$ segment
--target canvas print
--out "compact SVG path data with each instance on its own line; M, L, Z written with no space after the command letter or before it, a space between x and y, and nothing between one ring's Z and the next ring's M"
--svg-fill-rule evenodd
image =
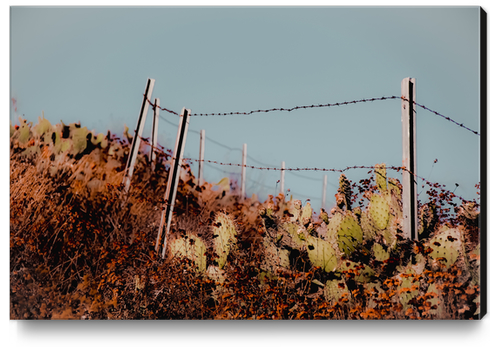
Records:
M486 312L486 149L482 146L486 139L486 12L479 7L12 7L10 11L10 320L480 320Z

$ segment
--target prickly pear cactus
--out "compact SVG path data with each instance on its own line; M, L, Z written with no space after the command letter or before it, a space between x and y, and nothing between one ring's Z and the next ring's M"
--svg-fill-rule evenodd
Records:
M38 124L32 128L32 132L39 138L46 133L48 133L51 129L52 127L50 122L44 118L44 112L42 119L40 116L38 119Z
M349 297L350 293L345 282L342 280L330 280L325 283L324 289L324 293L326 300L332 303L338 302L343 296L345 296Z
M361 283L365 283L369 281L375 273L372 268L368 266L358 262L354 262L349 260L345 260L339 265L338 271L344 273L344 274L348 273L356 282Z
M24 144L25 144L28 142L31 135L30 126L31 124L26 122L26 120L21 120L23 119L19 118L21 125L19 129L18 130L18 137L19 143Z
M445 265L449 267L454 264L463 252L462 237L461 233L458 229L454 228L450 229L451 228L444 227L441 232L434 236L429 242L429 246L433 251L428 255L433 259L441 259Z
M287 204L286 209L288 218L286 218L286 221L293 223L297 221L300 217L301 211L301 200L291 200L287 202Z
M311 220L312 216L312 208L310 203L309 202L301 209L300 222L304 225L308 224Z
M295 223L284 223L278 228L282 231L286 231L286 234L283 233L284 237L282 241L288 246L294 248L298 248L296 249L302 248L305 244L306 239L307 235L306 229L302 226Z
M230 251L235 246L237 241L236 236L237 232L232 218L223 213L219 213L216 217L213 229L215 249L216 249L216 253L219 257L218 262L219 267L223 268L226 263L227 258Z
M382 164L376 164L375 167L376 182L378 189L382 192L386 191L387 189L387 180L386 167L384 163Z
M206 270L206 255L205 257L206 248L202 239L197 236L193 235L189 235L187 236L178 238L170 242L169 248L172 255L176 257L186 257L194 262L198 271L202 272Z
M337 205L341 210L345 205L345 211L350 211L351 210L351 206L352 192L350 183L346 176L342 173L339 178L339 185L338 194L336 195L337 201Z
M390 215L390 208L388 198L390 196L384 195L382 196L375 193L371 198L369 208L370 215L375 223L376 227L382 230L386 228L388 224L388 222Z
M419 293L420 282L413 277L406 277L416 273L412 270L407 270L404 274L400 274L398 277L401 282L398 288L399 294L399 298L400 302L403 306L403 309L406 310L409 304L408 304L411 299L417 297Z
M340 251L345 253L348 257L356 248L362 244L363 238L363 232L357 221L356 216L350 211L345 214L337 213L331 219L327 229L327 240L331 243L335 243Z
M345 254L350 255L362 242L363 238L363 234L361 229L357 222L356 218L348 213L342 220L340 227L338 231L338 241L339 247Z
M444 312L444 304L443 302L441 293L437 287L435 283L431 283L427 289L427 293L433 293L434 297L430 299L426 300L431 304L431 307L436 306L436 308L430 308L429 313L433 315L437 318L438 317L442 317L442 316Z
M320 217L321 220L327 225L329 224L329 220L328 213L326 212L322 209L319 217Z
M313 266L317 266L322 268L326 272L330 272L335 270L337 266L337 255L334 249L330 243L321 239L312 236L308 236L306 241L307 243L307 250L309 259Z
M382 262L390 258L390 253L386 250L385 250L381 244L375 243L374 243L372 248L373 254L376 260Z
M106 148L108 145L108 140L104 134L102 133L100 133L96 136L92 137L92 140L91 140L94 145L96 145L100 144L101 148Z
M86 127L80 128L76 127L71 130L70 134L73 142L73 154L77 154L82 152L86 149L87 145L87 135L89 132L87 128Z

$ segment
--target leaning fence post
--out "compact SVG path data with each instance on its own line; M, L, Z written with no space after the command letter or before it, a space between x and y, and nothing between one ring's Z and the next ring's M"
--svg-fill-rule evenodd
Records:
M284 190L285 184L284 186L285 174L285 161L282 161L281 168L280 188L280 194L284 195Z
M402 104L402 136L403 156L402 165L407 169L403 171L402 181L403 179L403 194L402 198L403 204L403 228L404 236L418 241L417 223L417 197L416 164L416 124L415 101L416 99L415 78L406 78L402 80L401 90Z
M158 249L160 242L164 225L166 225L164 243L162 253L162 259L165 259L165 254L167 246L171 222L180 175L180 169L182 164L182 160L186 139L191 110L184 107L181 112L178 132L174 149L174 155L172 159L171 167L169 172L164 200L165 206L162 212L161 221L157 237L155 249L158 253Z
M200 144L199 159L198 178L198 186L202 186L204 181L203 176L204 157L205 141L205 131L203 128L200 132Z
M245 187L246 171L246 167L247 149L247 143L243 144L242 158L242 162L241 181L241 199L245 199Z
M128 193L133 173L136 160L140 145L141 137L143 130L149 105L149 100L151 97L155 82L155 79L148 79L144 94L141 108L135 131L135 135L133 139L125 171L125 174L123 182L125 185L125 192Z
M158 128L159 112L160 100L159 98L155 98L153 118L152 134L151 141L152 139L151 145L150 160L151 166L151 170L155 172L156 164L156 159L157 147Z
M322 208L325 212L326 208L326 202L327 184L327 175L324 175L323 186L322 204Z

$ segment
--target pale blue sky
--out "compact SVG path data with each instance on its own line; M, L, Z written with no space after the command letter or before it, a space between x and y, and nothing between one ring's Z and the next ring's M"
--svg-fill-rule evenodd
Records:
M35 123L42 111L51 122L78 122L98 132L122 133L125 124L134 130L147 77L156 79L153 97L160 98L162 106L178 112L185 106L195 113L228 112L332 103L375 97L399 95L403 77L416 78L417 101L480 133L479 94L479 7L435 8L341 8L327 7L305 8L185 8L171 7L137 8L45 8L11 7L11 73L10 94L18 100L16 112L11 108L10 119L16 123L18 114ZM214 144L211 139L238 149L247 142L250 165L262 165L251 158L278 168L284 159L287 167L343 168L355 165L373 165L384 162L388 165L401 166L401 103L399 99L327 108L254 114L249 116L192 117L184 157L198 158L200 129L205 129L207 137L205 159L241 163L240 150L231 151ZM480 137L418 107L417 112L418 175L446 185L457 194L469 199L476 198L474 185L480 181ZM299 199L309 198L317 212L321 204L323 172L299 172L299 176L286 172L285 186ZM262 200L280 190L275 188L280 173L247 169L247 194L258 193ZM160 120L159 143L173 149L177 128ZM234 171L237 179L241 169L205 164L205 179L217 183L225 174L219 170ZM338 173L328 173L327 209L332 207L338 183ZM368 177L367 170L351 170L345 173L353 181ZM168 113L161 113L165 120L177 123L178 117ZM148 117L144 135L148 137L152 124ZM388 172L391 177L400 177L394 172Z

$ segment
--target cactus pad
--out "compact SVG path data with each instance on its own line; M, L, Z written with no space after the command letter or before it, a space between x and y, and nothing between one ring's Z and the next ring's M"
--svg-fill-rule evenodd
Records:
M307 237L307 250L310 262L315 266L321 267L325 272L329 272L334 271L337 266L337 259L335 251L331 244L321 239L311 236Z
M448 267L454 264L463 251L462 246L462 239L461 234L459 230L454 228L452 229L446 228L432 238L429 242L429 246L433 251L429 255L434 259L443 258L445 259L445 263Z
M218 263L219 267L223 268L226 262L227 257L231 249L235 246L237 241L236 236L237 232L233 221L230 217L223 213L219 213L216 217L213 229L214 237L215 235L214 241L217 255L219 256Z
M375 194L371 198L369 209L371 217L375 223L378 228L382 230L387 227L390 214L390 205L388 199L390 196L383 196Z
M206 270L206 255L205 257L206 248L202 240L198 236L190 235L186 237L177 238L170 243L170 251L173 256L180 257L185 257L193 261L196 266L198 271L201 272Z
M386 191L387 189L387 179L386 168L385 164L376 164L375 167L376 182L378 189L382 192Z

